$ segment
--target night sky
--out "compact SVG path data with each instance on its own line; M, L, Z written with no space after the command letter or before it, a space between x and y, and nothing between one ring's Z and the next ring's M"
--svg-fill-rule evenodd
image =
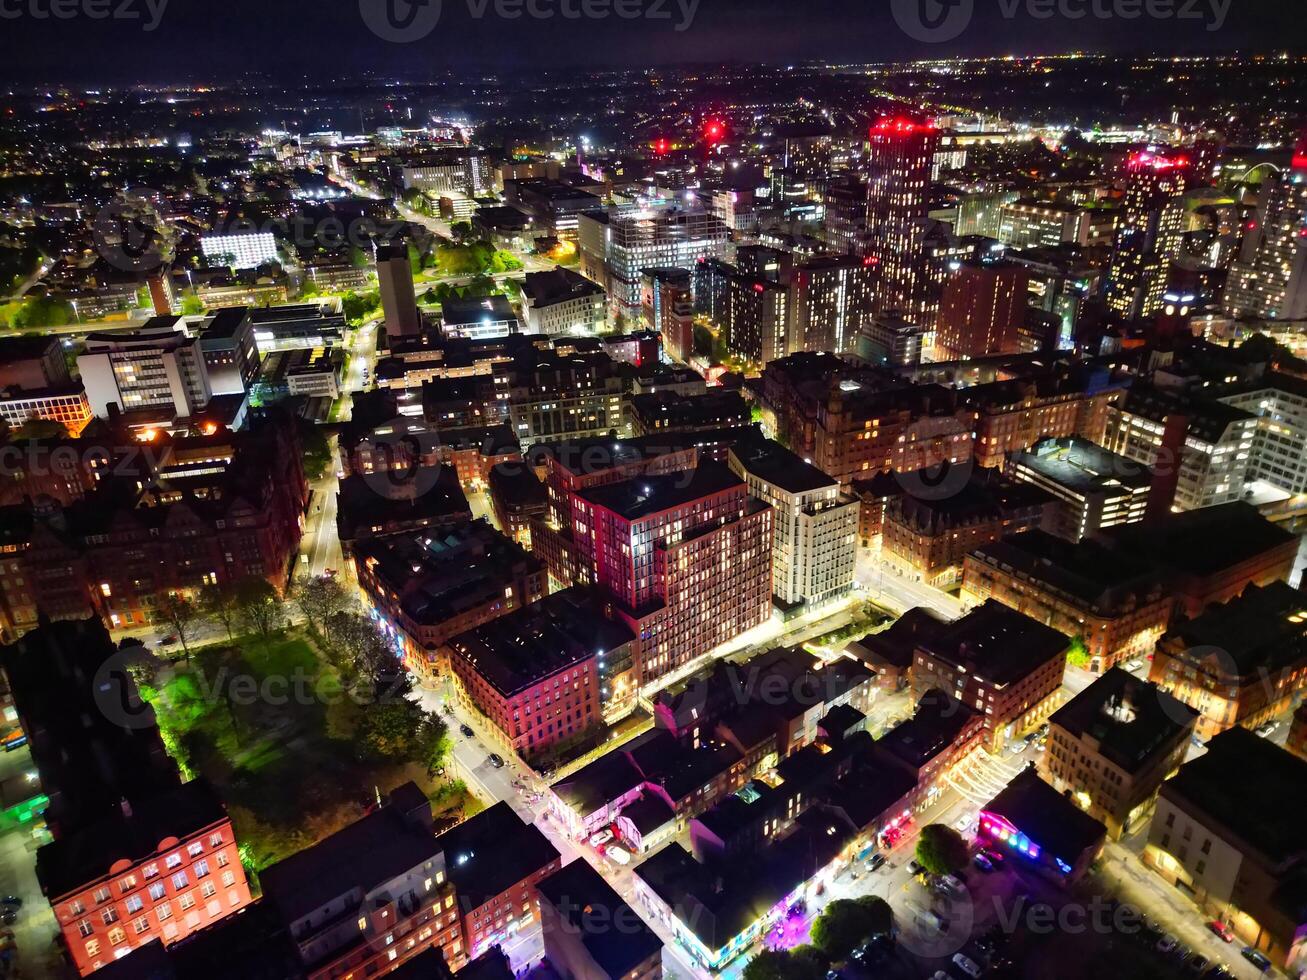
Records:
M690 27L678 32L684 0L619 0L641 10L658 3L665 19L569 19L501 18L495 4L520 4L525 0L424 0L443 3L439 22L423 40L401 45L381 40L366 28L359 3L396 3L402 16L409 0L61 0L79 13L71 20L36 19L30 10L49 11L52 0L0 0L0 78L19 81L108 82L235 79L252 71L285 78L305 74L322 78L361 73L415 77L444 69L480 66L499 69L628 66L724 61L858 61L956 55L1053 53L1077 49L1131 54L1218 51L1264 52L1307 43L1300 0L948 0L973 6L970 22L956 37L936 44L914 40L897 24L890 7L897 5L902 17L919 16L919 3L928 4L927 15L943 16L936 0L700 0ZM1091 4L1128 11L1158 5L1171 16L1099 19ZM1088 11L1081 19L1032 17L1030 8L1056 10L1059 3ZM135 18L94 20L81 12L87 4L134 13ZM580 9L581 0L530 0L550 10ZM1220 30L1208 30L1220 17L1212 11L1228 4ZM160 17L150 13L148 4L163 5ZM611 0L583 0L611 8ZM157 19L158 26L149 33L142 28Z

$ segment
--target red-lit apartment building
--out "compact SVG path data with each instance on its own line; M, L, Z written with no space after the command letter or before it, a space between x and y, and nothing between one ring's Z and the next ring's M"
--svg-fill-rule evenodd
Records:
M184 783L165 748L149 707L142 703L126 667L113 662L120 655L99 619L47 622L2 651L19 719L49 803L44 816L54 840L36 850L36 876L53 912L69 958L83 977L150 942L174 943L249 905L251 897L230 819L214 789L203 778Z
M640 685L678 668L769 618L771 611L772 508L749 496L746 484L722 464L706 459L691 471L649 476L593 487L571 494L571 528L579 563L602 591L613 598L617 613L638 638L637 677Z

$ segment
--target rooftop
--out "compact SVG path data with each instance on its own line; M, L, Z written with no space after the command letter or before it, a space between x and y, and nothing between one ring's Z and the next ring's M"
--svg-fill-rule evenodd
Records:
M1014 462L1027 467L1053 482L1081 495L1114 495L1149 487L1152 476L1148 467L1130 460L1089 441L1077 438L1043 439L1029 450L1015 455Z
M763 481L777 486L787 493L800 494L824 488L838 486L838 481L772 439L756 439L738 443L731 451L731 456L745 471Z
M1297 547L1297 536L1266 519L1253 506L1242 501L1234 501L1224 504L1170 514L1158 522L1121 525L1100 531L1098 537L1112 549L1159 562L1181 574L1213 575L1277 548Z
M1206 674L1228 679L1261 677L1265 672L1275 672L1307 662L1307 595L1283 582L1274 582L1266 586L1248 585L1242 594L1224 603L1210 606L1198 616L1175 627L1161 641L1178 656Z
M922 642L920 649L927 655L959 667L1001 688L1026 676L1049 661L1064 656L1070 641L1064 634L990 598L959 619L944 626L939 635Z
M1106 837L1106 828L1101 822L1090 816L1038 776L1034 768L1028 766L1015 776L1001 792L981 808L982 812L995 813L1005 818L1041 849L1070 864L1074 864L1086 850L1099 846Z
M628 521L633 521L695 501L705 497L744 487L743 481L724 465L711 460L703 460L694 470L656 476L647 476L583 490L579 495L593 505L605 508Z
M526 273L522 283L523 296L529 306L538 307L583 297L604 297L604 288L572 270L559 266L552 270Z
M1307 762L1245 728L1235 726L1209 739L1206 752L1183 765L1172 779L1163 784L1162 795L1184 800L1187 811L1207 814L1239 839L1233 843L1246 843L1261 852L1274 864L1303 854L1302 814L1307 811Z
M449 642L451 653L471 665L503 696L509 697L556 673L597 657L632 640L633 636L624 625L605 616L601 600L584 586L563 590L452 638Z
M1121 668L1113 667L1051 715L1050 724L1064 729L1076 737L1087 736L1098 742L1098 752L1125 772L1133 773L1145 768L1159 756L1169 752L1192 732L1198 713L1153 684L1135 677Z
M444 853L447 871L466 914L495 898L559 858L559 853L537 827L523 822L506 801L501 801L460 823L436 838L436 843Z
M548 902L558 913L572 935L578 937L591 957L608 977L621 978L660 953L663 944L637 914L585 860L577 860L540 882L537 887L542 901Z

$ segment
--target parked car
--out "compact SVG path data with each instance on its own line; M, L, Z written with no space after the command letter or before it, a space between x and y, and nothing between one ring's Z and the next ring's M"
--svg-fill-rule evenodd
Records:
M1162 938L1157 942L1156 947L1158 951L1165 954L1169 954L1175 949L1178 944L1176 937L1168 933L1162 936Z
M1205 956L1201 954L1195 953L1185 963L1186 969L1197 976L1201 976L1207 969L1210 965L1210 960Z
M953 955L952 961L955 965L974 980L978 980L982 975L982 970L980 966L961 952Z
M1269 959L1259 951L1250 946L1244 946L1241 951L1241 955L1248 961L1264 973L1268 971L1272 965Z
M473 738L475 734L473 730L467 724L460 724L460 731L466 738Z
M612 840L614 835L611 830L607 828L603 828L594 834L589 839L589 844L593 847L598 848Z
M949 890L958 893L965 891L965 882L960 878L955 875L944 875L940 880L942 885Z
M6 752L16 750L27 744L28 740L27 736L23 734L16 737L8 739L4 742L4 748Z
M0 899L0 905L9 906L16 908L20 908L23 906L24 902L22 898L14 895L9 895Z
M18 916L17 910L11 907L7 907L0 915L0 922L6 925L12 925L16 923Z
M988 873L994 870L994 863L989 860L983 852L976 854L973 859L973 863L980 871Z
M908 866L909 873L913 876L919 876L925 873L926 871L925 867L915 860L910 860Z
M629 863L631 859L631 853L619 845L610 843L604 847L604 855L611 860L620 865L625 865Z
M1229 943L1233 942L1235 937L1233 931L1229 925L1219 920L1213 920L1206 923L1207 928L1224 942Z
M980 852L994 865L1000 865L1005 862L1006 856L1000 851L996 849L986 848Z
M876 852L867 860L866 867L867 871L874 872L878 870L886 863L886 859L883 853Z
M487 756L487 760L494 768L501 768L506 764L502 757L494 753L492 753Z

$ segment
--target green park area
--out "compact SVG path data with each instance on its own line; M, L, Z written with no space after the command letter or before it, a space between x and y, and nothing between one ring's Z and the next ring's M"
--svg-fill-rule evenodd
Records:
M458 817L477 805L461 783L444 775L451 742L443 719L419 706L409 689L407 677L369 619L352 611L328 614L324 630L267 626L238 634L232 639L191 648L173 661L150 657L137 671L142 695L153 705L166 746L186 776L204 775L218 788L228 806L248 869L257 872L360 818L380 795L411 779L427 792L439 817Z

